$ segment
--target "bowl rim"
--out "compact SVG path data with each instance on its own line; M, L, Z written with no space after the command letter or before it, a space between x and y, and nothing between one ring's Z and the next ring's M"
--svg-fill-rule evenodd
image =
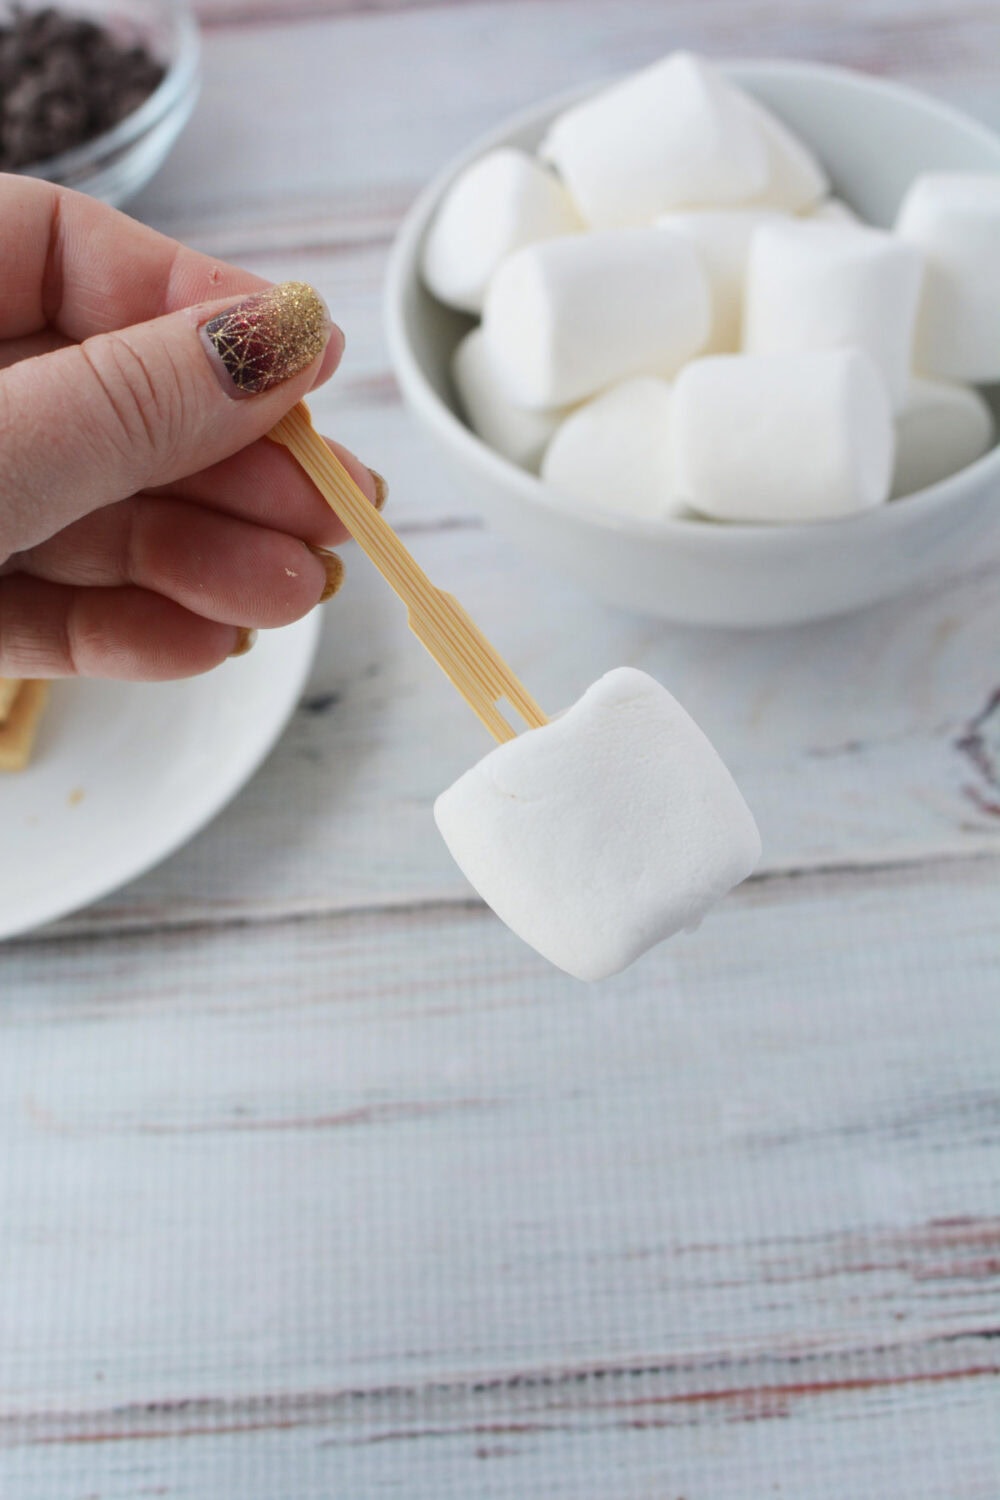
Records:
M196 86L199 75L201 51L200 30L195 14L187 0L168 0L168 5L160 7L161 13L171 21L175 29L176 49L157 88L135 109L109 129L76 146L18 168L15 174L58 183L64 178L77 179L88 166L125 150L159 123Z
M973 483L991 476L1000 482L1000 443L952 475L907 495L847 516L804 522L761 523L718 522L702 517L645 518L579 503L490 447L440 397L425 374L406 333L405 302L409 285L419 278L419 256L425 233L444 191L461 170L489 150L507 143L511 135L547 121L552 115L628 75L619 73L578 85L510 114L451 158L419 193L400 223L388 257L383 296L383 320L390 358L405 394L453 450L456 446L468 461L495 482L515 487L527 503L597 531L653 541L670 539L694 546L770 548L781 538L792 548L819 533L865 537L948 508ZM737 81L773 77L811 78L857 90L877 93L954 125L996 153L1000 173L1000 135L963 111L912 86L840 65L783 58L719 58L717 66Z

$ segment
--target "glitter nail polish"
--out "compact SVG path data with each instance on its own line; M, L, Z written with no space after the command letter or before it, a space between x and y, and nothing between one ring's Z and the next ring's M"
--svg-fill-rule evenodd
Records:
M344 564L337 554L326 549L320 548L311 544L306 544L311 552L321 563L326 574L326 584L320 598L319 603L325 602L336 594L342 586L345 572Z
M253 647L257 639L258 634L257 630L249 627L239 627L237 632L236 643L233 650L229 654L231 658L237 658L246 655Z
M369 468L369 472L372 476L375 486L375 493L374 504L376 509L381 511L385 505L389 489L388 483L384 477L376 470Z
M310 285L298 282L286 282L241 300L203 325L200 332L214 366L229 390L245 395L262 393L306 368L324 351L332 326L324 301Z

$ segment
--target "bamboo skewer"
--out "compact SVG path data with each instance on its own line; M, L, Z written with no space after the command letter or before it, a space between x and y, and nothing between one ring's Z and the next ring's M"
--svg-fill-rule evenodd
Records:
M453 596L434 586L384 517L373 507L313 426L307 406L300 402L268 433L272 440L287 447L316 485L338 517L405 604L409 626L498 743L516 738L516 731L496 706L504 698L531 728L543 727L548 721L540 707Z
M0 772L16 772L24 770L29 764L39 725L49 693L49 682L45 680L28 680L17 683L16 696L8 703L0 729ZM0 679L0 685L6 684L7 679Z

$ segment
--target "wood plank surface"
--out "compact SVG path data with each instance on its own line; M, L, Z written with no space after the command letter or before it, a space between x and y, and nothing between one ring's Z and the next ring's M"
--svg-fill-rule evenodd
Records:
M897 1L756 5L750 19L742 0L685 0L666 9L660 0L502 0L320 16L286 24L284 7L269 0L269 22L210 30L205 37L206 86L189 129L158 176L132 206L138 215L192 241L211 235L281 234L289 247L305 230L327 242L389 232L425 180L475 137L536 101L654 59L672 47L688 46L719 56L795 56L848 65L918 83L996 123L1000 123L995 61L1000 45L1000 14L993 5Z
M5 958L17 981L0 1007L5 1273L0 1289L1 1476L45 1476L59 1447L70 1464L106 1444L310 1430L310 1447L399 1446L451 1435L458 1446L507 1432L525 1463L540 1459L555 1428L582 1463L574 1434L609 1433L614 1463L650 1429L722 1429L759 1420L768 1430L729 1473L710 1462L692 1495L761 1493L781 1473L783 1440L769 1434L791 1421L803 1492L824 1494L824 1466L806 1434L829 1431L833 1473L850 1475L854 1442L843 1435L869 1408L907 1434L929 1403L980 1420L999 1391L1000 1116L996 1093L996 868L973 861L940 873L798 876L742 891L691 937L660 949L613 983L588 991L537 962L479 908L269 924L235 943L224 929L8 947ZM999 1434L984 1427L964 1475L987 1475ZM867 1494L888 1495L901 1472L884 1457Z
M391 478L390 513L433 579L465 601L544 706L556 710L607 668L630 661L663 679L715 739L759 818L767 851L761 871L703 924L611 982L587 989L548 968L481 908L446 855L430 816L435 795L489 746L479 726L404 629L398 605L350 547L346 588L330 606L309 691L276 752L231 807L177 856L95 907L0 950L0 1497L4 1500L459 1500L996 1500L1000 1489L1000 596L989 549L971 575L847 620L762 634L672 628L599 605L483 528L401 406L388 366L378 307L386 255L398 219L432 172L517 107L685 45L716 55L810 56L915 82L1000 127L1000 10L979 0L711 0L200 0L207 81L191 126L132 212L215 255L318 284L349 337L343 371L313 402L318 422Z
M819 1398L806 1410L793 1411L793 1396L758 1394L759 1406L771 1404L775 1420L761 1420L740 1397L668 1407L640 1377L626 1380L628 1406L616 1412L607 1381L576 1382L546 1405L546 1392L537 1392L534 1412L522 1405L490 1414L477 1391L429 1394L408 1403L390 1395L377 1416L366 1409L362 1423L354 1400L346 1398L339 1412L303 1422L255 1416L242 1423L221 1417L217 1425L178 1425L178 1436L33 1447L14 1457L9 1470L18 1500L51 1500L53 1494L120 1500L169 1495L170 1500L204 1500L206 1483L241 1500L273 1500L293 1483L296 1500L329 1500L329 1496L399 1496L411 1500L502 1500L545 1495L545 1500L657 1500L770 1500L774 1496L864 1496L866 1500L899 1500L902 1475L908 1500L993 1500L1000 1457L991 1375L951 1385L930 1381L901 1386L890 1404L861 1379ZM72 1461L86 1478L77 1489L62 1488Z

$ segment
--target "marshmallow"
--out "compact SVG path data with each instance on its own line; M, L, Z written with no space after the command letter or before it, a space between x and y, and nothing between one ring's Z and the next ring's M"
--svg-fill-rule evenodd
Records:
M896 233L924 253L928 267L918 322L915 365L919 373L954 380L992 382L1000 380L1000 174L945 172L919 175L904 197L896 224Z
M677 52L617 83L557 116L540 147L542 157L556 166L585 220L596 229L650 224L659 213L674 207L735 204L760 196L769 185L769 151L746 98L707 63L689 53Z
M680 510L673 500L669 437L670 384L653 377L639 377L617 384L576 409L559 426L544 455L540 472L545 481L587 506L645 518L663 518Z
M712 297L712 325L708 339L700 353L735 352L740 348L744 291L751 238L756 228L762 224L779 218L779 214L762 210L706 210L690 212L679 211L660 216L656 222L659 228L682 235L696 247L709 278Z
M885 233L864 226L788 219L762 225L755 232L750 249L744 312L744 349L749 353L768 354L853 346L867 349L883 374L894 407L902 406L907 388L922 269L920 252Z
M624 968L655 943L700 922L708 908L752 871L762 851L756 825L727 769L704 734L667 691L642 671L619 667L591 686L580 700L547 726L526 732L493 750L438 798L434 810L437 825L453 857L482 898L513 931L555 965L581 980L602 979Z
M443 198L425 240L422 253L422 273L427 286L443 303L474 314L480 312L487 282L503 259L524 245L580 230L583 226L562 183L534 159L518 149L498 148L469 165L453 182Z
M452 379L468 424L490 447L521 467L537 472L543 452L568 410L533 411L513 406L506 400L487 349L481 327L476 327L463 337L454 352L452 362Z
M830 184L826 171L809 147L776 116L756 99L744 96L751 117L759 129L768 153L768 178L766 188L754 201L755 206L765 206L791 213L800 213L808 210L829 192Z
M621 379L640 374L671 375L706 342L712 317L708 279L694 248L679 238L651 228L612 230L556 239L520 250L503 262L488 287L482 325L487 348L512 403L542 409L574 403Z
M963 385L913 378L910 383L906 404L896 417L896 454L892 488L892 498L910 494L949 476L973 462L989 449L995 438L995 425L992 411L980 393Z
M679 500L715 519L758 522L817 521L864 510L887 500L893 459L893 423L884 384L871 358L864 351L844 349L778 356L722 355L691 362L674 384L671 421L675 489Z
M810 220L824 222L856 224L863 222L858 214L843 200L834 196L825 199L810 209L806 215Z

